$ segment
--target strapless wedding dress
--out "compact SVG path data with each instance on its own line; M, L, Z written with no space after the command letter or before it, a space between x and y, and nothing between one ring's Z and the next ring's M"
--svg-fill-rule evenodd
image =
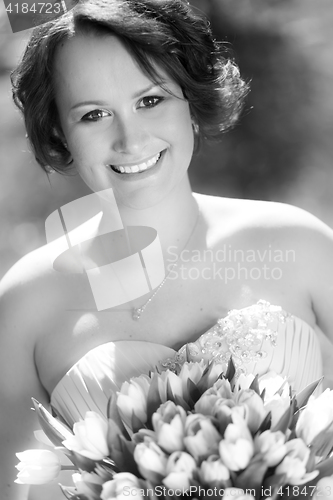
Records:
M202 335L194 342L186 344L178 352L164 345L151 342L129 340L104 343L85 354L65 375L56 386L51 395L51 404L56 413L71 425L85 416L86 411L93 410L105 416L109 397L119 389L124 381L157 368L177 370L185 361L214 360L226 363L231 355L238 373L252 373L261 375L271 371L286 377L296 392L322 376L322 363L320 347L316 330L301 319L285 312L279 307L260 300L257 304L244 309L231 311L225 318L219 320L212 328Z

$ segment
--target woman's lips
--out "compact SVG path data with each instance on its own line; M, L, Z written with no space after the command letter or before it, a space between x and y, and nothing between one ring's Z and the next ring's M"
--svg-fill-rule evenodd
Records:
M152 157L148 160L144 162L129 166L130 165L110 165L111 169L115 172L119 174L125 175L128 174L134 174L143 172L155 166L160 158L161 158L162 152L159 152L159 153Z

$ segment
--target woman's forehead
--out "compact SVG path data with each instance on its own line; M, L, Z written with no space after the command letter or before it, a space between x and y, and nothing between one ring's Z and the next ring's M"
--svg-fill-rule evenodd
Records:
M56 52L54 66L54 78L56 90L71 94L72 98L77 97L77 92L82 95L95 89L103 93L116 92L133 94L149 86L153 83L151 78L143 71L123 42L113 34L100 36L90 35L77 35L63 42ZM175 90L175 83L171 80L163 69L155 66L160 80L171 90Z

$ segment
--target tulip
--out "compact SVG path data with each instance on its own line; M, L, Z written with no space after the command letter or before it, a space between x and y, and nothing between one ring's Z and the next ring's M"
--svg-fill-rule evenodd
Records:
M185 430L186 437L184 437L184 442L186 450L197 460L202 460L212 454L216 454L218 450L218 444L221 438L221 436L209 418L199 414L191 414L186 417Z
M255 377L253 374L247 374L241 373L235 382L235 391L246 390L244 389L249 389Z
M162 402L166 402L169 398L168 397L168 388L171 392L171 396L176 396L180 398L184 398L183 386L183 382L181 378L171 371L167 370L167 371L161 373L158 379L158 388L160 397Z
M279 375L272 371L271 371L259 377L259 380L258 380L260 392L265 391L265 402L273 398L276 394L281 393L281 397L289 397L290 390L289 389L289 385L286 378Z
M310 454L310 450L301 439L292 439L286 443L287 454L279 465L275 469L276 474L286 474L285 482L291 485L298 485L303 484L315 478L319 473L319 471L315 471L307 473L306 471L306 467Z
M227 427L232 421L232 414L235 408L235 404L230 400L219 399L219 400L215 402L214 406L212 409L212 414L217 418L219 426L219 432L223 435Z
M226 440L221 440L219 447L220 456L223 462L229 470L236 471L244 469L249 463L253 455L253 446L250 442L245 439L238 439L235 443L229 442Z
M232 393L229 381L224 379L220 379L214 383L214 385L205 391L200 398L196 403L194 408L196 413L200 413L204 415L213 415L212 409L214 405L218 402L222 405L221 401L225 401L228 406L233 406L234 394Z
M101 477L94 473L90 473L83 471L80 473L72 474L72 478L76 488L78 494L83 496L89 500L100 500L100 494L102 490L102 486L104 482Z
M120 390L117 394L117 406L119 414L124 424L128 430L132 431L132 418L133 412L144 424L147 420L147 397L151 382L151 380L147 375L142 375L138 377L134 377L128 382L123 383Z
M98 414L92 411L88 411L84 420L75 423L73 429L74 435L64 441L63 444L68 449L78 453L92 460L101 460L109 455L109 450L107 442L108 426L107 422Z
M138 466L138 468L143 477L148 480L155 484L159 483L162 478L166 476L166 470L167 456L159 447L154 441L145 441L145 442L137 444L134 451L134 458Z
M56 478L59 474L61 469L61 465L58 457L54 452L47 450L41 450L36 449L32 450L28 450L16 454L20 462L16 467L19 471L15 482L19 484L44 484L49 482Z
M320 396L309 401L307 406L301 413L296 426L296 435L302 439L309 445L310 445L319 434L324 431L324 440L330 449L333 445L333 391L326 389Z
M274 427L278 423L280 419L290 406L290 400L289 396L281 396L278 394L269 399L265 398L265 402L264 406L267 413L271 411L271 427Z
M158 410L153 414L152 419L153 427L156 433L157 443L164 451L171 453L175 451L184 449L184 444L183 440L184 434L184 426L186 418L186 412L182 407L176 406L173 402L169 401L160 406Z
M207 365L203 359L199 362L187 362L183 364L181 369L179 375L178 375L182 382L182 389L184 397L187 401L188 396L188 392L187 385L189 378L195 385L200 381L205 370Z
M287 452L287 448L285 444L285 435L281 431L273 432L266 430L261 434L256 436L254 440L255 451L261 454L263 458L269 467L276 466L285 456Z
M250 389L239 391L236 395L236 404L245 406L247 410L246 414L246 418L247 424L251 432L254 433L256 432L267 414L267 412L265 409L264 404L260 396L254 391Z
M180 489L185 490L189 488L191 484L191 479L196 468L196 463L193 457L187 453L182 451L178 451L172 453L169 457L166 466L166 471L167 475L162 481L165 486L170 489Z
M251 434L244 420L235 413L232 415L233 423L228 425L225 432L223 440L219 444L219 453L223 463L224 463L229 470L236 471L244 469L248 464L254 453L254 446Z
M201 463L200 469L198 473L201 480L206 486L220 488L224 486L226 481L228 481L230 477L229 471L218 456L212 456L207 459Z
M103 484L102 488L102 492L100 496L101 500L125 500L130 497L135 496L136 498L140 498L145 497L144 492L145 483L137 478L136 476L130 473L124 473L126 472L116 474L113 479Z

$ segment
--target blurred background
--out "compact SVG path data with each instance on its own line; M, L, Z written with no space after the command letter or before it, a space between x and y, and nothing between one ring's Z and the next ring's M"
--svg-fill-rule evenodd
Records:
M195 7L205 12L210 19L216 38L226 43L240 67L243 77L251 82L251 89L242 118L233 130L222 136L220 143L203 147L202 151L194 158L190 173L193 189L198 192L223 196L280 201L293 204L311 212L333 228L333 79L333 0L190 0ZM57 174L48 177L38 166L29 151L22 119L11 101L9 73L18 60L29 34L29 30L12 34L3 4L0 0L0 253L0 279L16 260L23 255L45 243L44 220L54 209L89 192L78 176L65 177Z

